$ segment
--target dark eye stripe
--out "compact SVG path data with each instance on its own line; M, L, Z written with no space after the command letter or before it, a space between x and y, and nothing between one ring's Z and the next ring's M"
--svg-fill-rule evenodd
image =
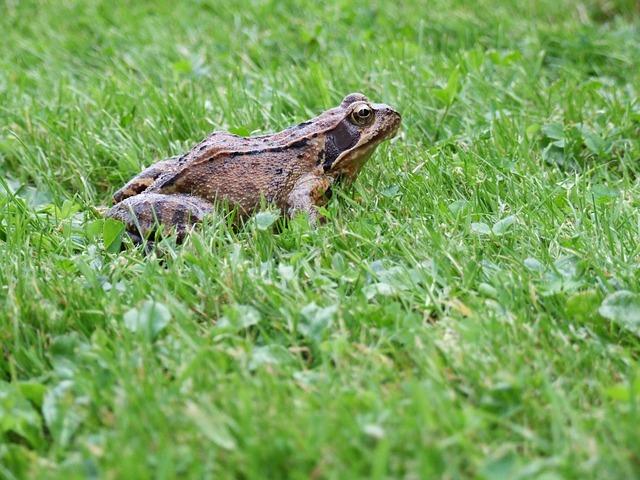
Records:
M346 121L343 121L333 130L328 134L325 144L325 154L323 166L325 171L329 170L336 159L342 152L356 145L360 137L360 133L357 127Z

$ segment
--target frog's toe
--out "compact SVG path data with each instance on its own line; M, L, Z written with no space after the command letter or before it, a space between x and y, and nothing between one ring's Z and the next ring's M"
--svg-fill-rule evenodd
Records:
M138 246L144 243L144 240L142 236L135 232L130 231L126 231L126 234L129 239L133 245Z

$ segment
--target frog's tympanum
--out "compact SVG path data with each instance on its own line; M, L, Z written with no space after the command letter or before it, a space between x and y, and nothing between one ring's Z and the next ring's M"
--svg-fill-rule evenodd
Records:
M290 216L302 211L309 216L310 223L316 224L319 215L315 207L324 205L334 182L352 182L379 143L394 136L401 123L401 115L388 105L371 103L363 94L354 93L345 97L339 106L331 109L314 118L275 134L256 136L247 138L224 132L214 132L187 153L158 162L145 169L114 194L114 205L105 215L124 222L131 237L136 241L146 238L160 226L167 232L175 229L178 239L182 239L187 231L213 209L214 202L219 201L237 207L241 216L249 215L257 209L263 201L273 203Z

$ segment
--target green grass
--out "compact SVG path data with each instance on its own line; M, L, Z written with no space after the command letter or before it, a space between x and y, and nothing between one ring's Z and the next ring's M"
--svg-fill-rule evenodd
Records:
M340 1L321 6L301 1L96 2L3 0L0 11L0 478L407 478L492 479L631 478L640 476L640 245L640 14L635 0L416 1L406 2ZM337 192L328 208L328 223L312 231L301 217L283 226L261 230L256 222L230 229L221 211L182 246L164 240L162 259L134 249L112 254L113 225L104 225L93 207L108 204L111 193L149 162L183 152L215 128L258 133L278 130L335 105L352 90L398 108L404 119L401 137L380 147L353 187Z

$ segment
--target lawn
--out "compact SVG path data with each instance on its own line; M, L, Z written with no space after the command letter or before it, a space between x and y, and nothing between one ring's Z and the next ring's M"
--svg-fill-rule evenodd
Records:
M329 3L294 1L2 1L0 10L0 478L440 478L509 479L632 478L640 476L640 10L635 0L338 1ZM404 115L401 135L380 147L353 186L335 190L323 225L313 230L303 217L270 225L268 214L235 228L220 209L181 246L168 237L151 256L134 247L119 251L120 225L102 220L98 210L127 179L155 160L182 153L216 128L251 135L277 131L332 107L353 90L395 107Z

